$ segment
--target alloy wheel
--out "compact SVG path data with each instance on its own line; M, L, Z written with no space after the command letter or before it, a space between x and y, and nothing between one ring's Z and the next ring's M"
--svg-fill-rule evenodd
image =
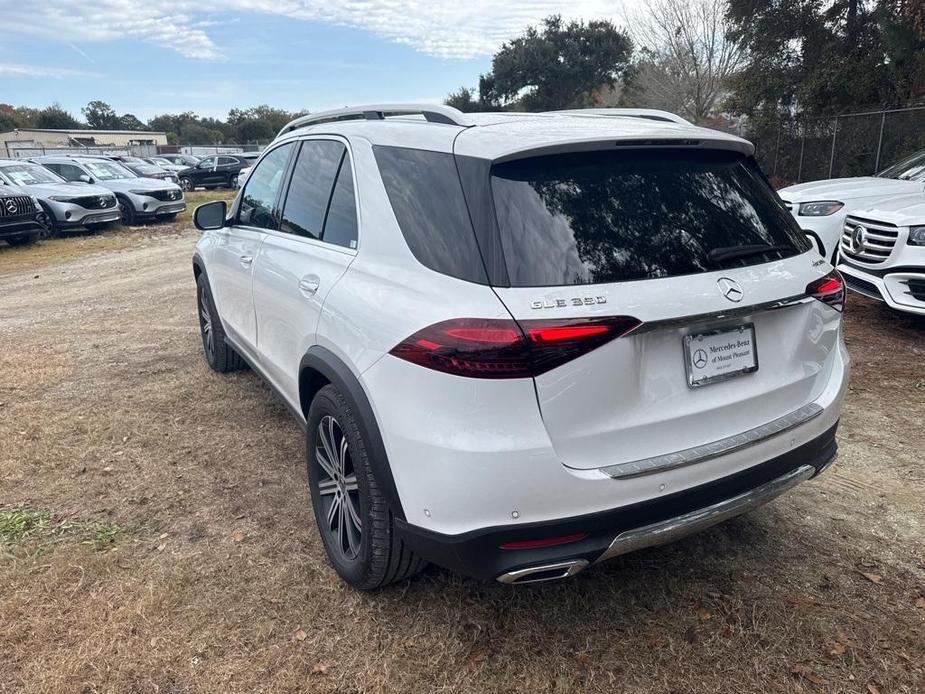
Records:
M326 535L329 547L339 552L344 559L355 560L359 554L362 537L362 522L360 516L359 486L350 455L348 440L336 419L330 415L324 415L318 424L315 457L318 467L318 491L321 508L320 516L324 519L321 530Z

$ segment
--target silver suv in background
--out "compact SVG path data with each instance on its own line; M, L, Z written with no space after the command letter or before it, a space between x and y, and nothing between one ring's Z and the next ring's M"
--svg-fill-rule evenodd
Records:
M82 228L94 231L120 219L120 212L115 195L108 189L91 184L69 182L41 165L27 161L11 160L0 160L0 185L16 186L37 198L47 217L50 235L63 231Z
M185 197L179 186L171 182L137 176L130 170L118 163L104 158L50 155L36 158L32 160L68 181L99 185L115 193L123 225L148 220L171 220L186 209Z

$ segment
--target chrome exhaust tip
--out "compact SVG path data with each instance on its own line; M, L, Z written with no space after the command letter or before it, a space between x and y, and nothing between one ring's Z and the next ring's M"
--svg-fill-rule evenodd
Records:
M589 562L584 559L575 559L561 562L533 566L508 572L497 577L497 581L506 584L519 584L534 583L564 579L577 574L588 566Z

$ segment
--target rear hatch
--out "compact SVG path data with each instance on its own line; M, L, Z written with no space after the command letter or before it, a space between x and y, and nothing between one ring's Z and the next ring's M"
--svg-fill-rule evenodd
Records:
M636 328L534 378L542 419L560 459L568 467L588 469L641 460L708 444L772 422L811 402L824 389L838 344L838 312L806 296L806 287L831 269L807 251L806 242L750 157L740 152L665 147L560 154L503 162L491 168L491 193L507 281L495 282L495 291L514 319L524 326L588 321L596 318L628 316L640 322Z

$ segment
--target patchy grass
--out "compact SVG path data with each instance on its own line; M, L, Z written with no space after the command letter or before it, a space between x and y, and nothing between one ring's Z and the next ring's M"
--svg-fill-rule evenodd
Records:
M118 538L126 533L127 529L118 523L107 521L81 520L68 517L55 518L49 511L31 508L23 505L14 507L0 508L0 545L6 546L9 550L22 549L26 555L35 556L43 554L53 546L69 539L76 540L79 544L91 546L97 551L104 551L113 546Z
M0 509L0 544L11 545L20 543L31 534L47 529L51 515L45 512L22 507L8 509Z

